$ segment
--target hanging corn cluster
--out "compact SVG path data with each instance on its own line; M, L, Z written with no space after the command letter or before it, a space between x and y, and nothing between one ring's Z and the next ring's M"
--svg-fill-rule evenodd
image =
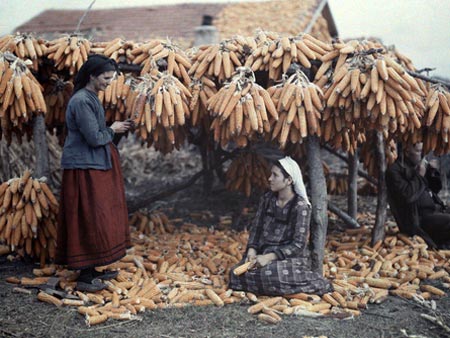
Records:
M286 79L280 84L270 88L268 90L275 105L280 117L273 127L272 140L277 139L281 149L285 147L288 140L293 144L301 142L309 135L321 135L320 123L323 107L323 95L321 89L317 86L309 81L305 74L298 69L293 75Z
M58 71L62 71L64 69L68 70L70 75L73 76L81 67L87 59L90 52L91 45L89 40L84 38L80 35L76 34L67 35L49 42L46 52L47 58L54 61L55 67Z
M129 108L130 115L134 118L138 134L149 146L154 145L156 149L166 153L172 151L175 146L177 150L184 141L185 137L184 126L186 119L190 117L189 105L190 91L175 77L169 74L163 73L158 73L158 75L145 75L141 78L142 82L138 83L133 90L131 105Z
M413 65L412 60L403 54L398 51L395 47L395 45L391 45L389 46L384 46L385 50L386 49L389 56L406 69L410 71L416 71L416 67ZM418 81L418 83L422 90L425 91L424 85L422 81Z
M207 109L208 104L208 100L217 93L216 85L212 80L206 76L202 76L200 80L193 79L190 85L190 88L192 97L189 106L191 113L191 122L192 126L196 126L200 123L203 123L204 129L208 131L210 126L209 115Z
M347 193L348 189L348 179L347 174L328 174L330 175L326 175L327 193L327 194L332 195L342 195Z
M22 255L26 254L32 257L40 258L41 264L44 265L47 258L55 259L56 231L56 219L58 212L58 203L47 184L42 180L32 179L30 171L27 170L20 178L15 178L1 184L0 187L0 241L3 241L10 246L12 251L16 251Z
M45 55L47 47L46 48L46 43L44 40L35 38L29 34L24 34L18 33L15 35L7 35L0 38L0 52L10 52L14 54L22 60L29 59L33 62L33 70L37 71L39 64L39 59Z
M336 148L342 148L346 151L354 153L358 143L362 143L365 141L364 126L362 119L367 113L361 113L361 109L366 112L366 106L362 103L366 99L367 93L361 94L361 86L360 81L367 83L366 73L366 69L372 60L364 55L356 55L353 59L348 56L350 52L354 53L356 48L349 44L346 49L342 48L339 50L330 52L322 58L322 64L317 71L315 79L317 84L325 87L325 96L327 100L327 107L324 112L322 128L324 141L331 143ZM332 74L332 82L328 88L325 84L328 80L330 76L331 66L337 56L336 66L341 65L339 69L342 70L343 74ZM349 72L350 74L346 80L351 79L347 84L344 81L341 86L337 88L332 85L341 80L345 73L349 68L343 68L343 64L350 68ZM350 86L344 88L346 92L343 92L343 87L350 84ZM349 67L344 63L349 60Z
M201 46L197 52L192 57L193 64L189 74L195 79L200 79L207 74L211 78L215 78L221 83L230 79L235 72L237 67L241 67L246 56L252 52L256 47L256 43L253 37L248 37L236 36L231 39L222 40L219 44L213 45Z
M427 127L424 139L424 152L427 153L433 151L437 154L444 154L450 151L449 139L450 119L450 93L443 85L435 84L430 86L425 104L427 110L425 117L425 124Z
M126 75L122 73L115 78L105 90L98 93L99 100L100 100L105 110L105 120L108 122L123 121L130 117L129 112L127 112L127 102L129 102L128 96L129 96L131 86L134 79L131 75Z
M131 52L135 46L135 43L128 41L126 41L120 38L116 38L109 42L93 42L89 53L98 54L102 54L109 58L113 59L117 62L131 62L132 57Z
M271 129L269 119L278 120L278 114L268 92L262 87L255 82L254 74L249 68L243 67L239 67L229 83L225 84L217 93L208 100L208 109L213 119L211 124L211 128L214 132L214 140L220 143L223 148L232 140L236 142L239 147L245 147L250 139L257 133L261 134L264 132L269 133Z
M335 49L322 57L321 61L323 62L316 75L316 83L324 87L330 76L329 72L333 63L337 63L331 74L331 81L324 93L328 110L324 114L324 139L329 140L337 147L350 143L351 145L344 148L354 149L357 141L363 141L361 133L366 129L375 129L387 131L392 134L396 133L402 135L406 133L412 134L421 128L421 120L424 114L424 106L421 99L424 94L417 80L409 75L402 66L385 53L384 48L377 48L376 43L351 41L345 44L339 42L334 44ZM342 134L342 130L350 130L353 135ZM356 124L356 128L352 125Z
M270 168L265 158L258 154L247 152L239 155L232 161L226 173L226 188L232 191L239 191L243 193L248 197L251 195L252 191L258 190L263 191L268 190L268 178L270 175Z
M46 103L47 109L47 113L45 119L46 124L49 129L53 129L53 127L63 125L65 121L65 113L67 106L69 100L72 94L73 90L73 81L66 81L60 76L56 74L52 74L45 86L44 93L44 98Z
M158 65L159 66L163 60L167 66L167 74L176 76L178 79L182 80L185 85L189 85L191 81L188 72L191 66L191 62L182 49L180 48L169 40L152 40L152 41L144 43L130 51L128 58L133 64L142 65L141 75L149 73Z
M277 33L265 32L261 31L257 33L257 47L250 56L246 60L245 66L250 67L254 71L268 71L269 79L275 80L279 80L284 72L285 74L292 63L297 63L308 69L312 67L311 60L315 60L320 58L333 48L329 45L315 38L308 34L302 34L292 37L280 37Z
M8 52L6 53L0 53L0 123L2 135L4 135L9 144L11 141L11 135L13 131L19 138L25 131L27 123L31 120L33 114L40 114L46 112L46 106L42 92L42 87L31 73L27 67L27 63Z

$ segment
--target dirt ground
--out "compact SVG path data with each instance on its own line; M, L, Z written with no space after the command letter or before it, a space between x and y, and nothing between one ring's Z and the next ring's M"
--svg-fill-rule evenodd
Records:
M13 285L4 282L7 276L32 276L32 269L37 266L30 262L19 261L9 262L3 255L0 259L0 337L75 337L97 338L108 337L243 337L287 337L320 336L341 338L348 337L376 338L383 337L450 337L450 333L421 317L421 314L441 314L446 324L450 326L450 296L436 300L437 310L433 311L416 302L395 297L390 297L380 305L369 304L368 309L363 311L361 316L343 320L332 318L313 318L289 316L283 316L283 321L276 325L263 324L254 316L247 313L248 304L239 304L227 305L222 308L212 306L148 311L140 315L138 320L124 322L112 321L90 328L85 325L83 317L73 308L58 308L38 301L35 295L37 291L32 289L32 296L13 292ZM213 225L218 223L218 217L226 215L236 216L245 201L241 195L227 192L218 184L208 198L203 195L200 180L195 185L149 207L159 207L168 211L170 217L179 217L204 225ZM203 220L189 219L191 212L211 211L211 217ZM360 198L361 208L374 209L375 197ZM337 228L340 224L330 223L330 232ZM254 207L256 202L255 198L248 201L250 207ZM345 203L344 197L337 197L334 201ZM200 169L193 164L191 168L192 174ZM244 218L240 224L240 228L249 222Z

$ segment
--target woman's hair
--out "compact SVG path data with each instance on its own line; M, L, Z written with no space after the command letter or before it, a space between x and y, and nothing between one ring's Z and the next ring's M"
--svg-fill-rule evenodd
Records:
M95 54L90 56L87 61L83 64L76 76L74 82L74 89L73 93L75 93L79 90L85 87L89 82L91 76L96 77L103 73L110 71L114 71L119 72L118 65L114 60L102 55Z
M281 170L281 171L284 177L284 178L288 178L291 177L284 168L279 161L276 161L272 164L277 167Z

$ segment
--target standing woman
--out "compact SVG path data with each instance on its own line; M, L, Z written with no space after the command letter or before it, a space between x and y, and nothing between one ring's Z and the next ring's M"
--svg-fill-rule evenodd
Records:
M288 156L276 162L272 167L269 181L271 191L263 195L260 201L257 213L251 229L244 260L252 262L250 270L237 277L231 270L229 287L232 289L252 292L259 295L286 295L298 293L306 293L323 294L332 290L331 284L318 273L311 270L311 263L308 244L311 208L306 192L300 168L296 162Z
M76 284L79 290L95 292L106 287L100 280L114 277L114 273L99 273L93 268L114 262L125 255L126 248L130 246L130 239L128 225L128 215L118 151L112 141L115 134L124 133L131 127L130 122L114 122L110 127L106 126L104 110L96 94L108 86L118 69L116 62L101 55L93 55L84 63L75 79L74 86L74 93L69 102L66 113L66 125L68 132L65 142L61 162L63 173L57 244L56 260L57 264L67 264L68 268L81 271Z

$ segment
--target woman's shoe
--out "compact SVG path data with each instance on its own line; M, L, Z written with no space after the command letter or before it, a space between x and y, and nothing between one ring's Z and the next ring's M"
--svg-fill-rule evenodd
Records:
M94 278L97 278L103 280L108 280L116 278L118 275L118 271L112 271L106 270L102 272L99 272L94 270L93 274Z
M90 283L82 281L78 281L77 284L76 288L78 291L87 292L95 292L100 291L108 287L98 279L96 278L97 279L93 279Z

